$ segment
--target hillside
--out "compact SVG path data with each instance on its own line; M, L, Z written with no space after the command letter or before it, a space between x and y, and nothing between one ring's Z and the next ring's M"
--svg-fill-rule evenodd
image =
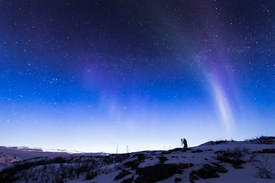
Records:
M150 183L157 182L166 183L177 182L216 183L221 182L225 183L234 182L245 182L256 183L261 182L265 183L274 182L275 174L274 170L275 166L275 137L259 137L261 138L243 141L213 141L205 143L199 146L186 149L178 148L167 151L146 151L123 154L92 156L42 157L38 157L24 160L12 163L1 164L0 182L67 182L71 183L84 182L92 183L106 182L115 183L119 182L126 183Z

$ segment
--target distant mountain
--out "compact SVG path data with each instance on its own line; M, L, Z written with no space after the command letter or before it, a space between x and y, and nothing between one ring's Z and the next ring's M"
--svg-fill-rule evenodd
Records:
M72 153L66 152L66 150L54 150L51 152L41 150L43 149L38 148L20 147L10 147L0 146L0 155L2 154L7 156L14 157L14 155L21 160L24 159L28 159L38 157L47 157L49 158L71 156L91 156L106 155L106 153L99 152L97 153L86 153L76 152ZM0 163L4 163L6 162L2 162Z
M120 182L125 183L152 183L156 182L161 183L181 182L212 183L236 183L240 182L259 183L267 183L274 182L275 174L274 170L275 166L275 137L261 137L243 141L229 141L225 140L213 141L208 142L196 147L192 147L188 149L178 148L166 151L146 151L123 154L115 154L95 156L75 156L51 157L38 157L10 163L0 165L0 182L6 183L15 182L64 182L75 183L79 182L98 183L116 183Z
M0 164L7 163L11 163L19 161L22 161L23 159L19 157L16 157L16 155L7 155L1 152L0 153Z

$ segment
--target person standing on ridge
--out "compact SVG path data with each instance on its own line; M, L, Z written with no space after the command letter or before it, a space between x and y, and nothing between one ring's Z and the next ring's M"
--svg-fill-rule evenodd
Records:
M187 141L184 137L184 149L187 149L188 148Z
M184 137L182 140L181 138L181 144L182 144L184 149L187 149L188 148L187 141Z

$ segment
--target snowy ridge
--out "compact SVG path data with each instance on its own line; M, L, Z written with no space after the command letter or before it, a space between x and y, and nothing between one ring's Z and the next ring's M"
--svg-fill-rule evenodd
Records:
M0 182L63 182L76 183L80 182L97 183L103 182L106 183L116 183L120 182L125 183L150 183L157 182L161 183L182 182L209 183L227 183L231 182L270 183L275 181L275 137L270 137L263 139L259 138L245 141L224 141L208 142L196 147L192 147L188 149L177 148L167 151L146 151L123 154L116 154L104 156L74 156L49 158L45 157L39 157L17 162L5 164L5 166L0 173Z

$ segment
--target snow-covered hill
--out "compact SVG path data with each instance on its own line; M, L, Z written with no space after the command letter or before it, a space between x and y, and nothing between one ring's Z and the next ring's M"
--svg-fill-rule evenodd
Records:
M147 151L124 154L101 156L84 156L64 157L48 158L42 157L30 159L24 161L6 164L4 169L0 173L0 182L65 182L74 183L83 182L98 183L102 182L107 183L116 183L120 182L125 183L150 183L157 182L161 183L182 182L211 183L233 183L243 182L258 183L268 183L275 182L275 137L262 137L253 140L241 141L224 141L208 142L199 146L190 148L186 150L178 148L167 151Z

